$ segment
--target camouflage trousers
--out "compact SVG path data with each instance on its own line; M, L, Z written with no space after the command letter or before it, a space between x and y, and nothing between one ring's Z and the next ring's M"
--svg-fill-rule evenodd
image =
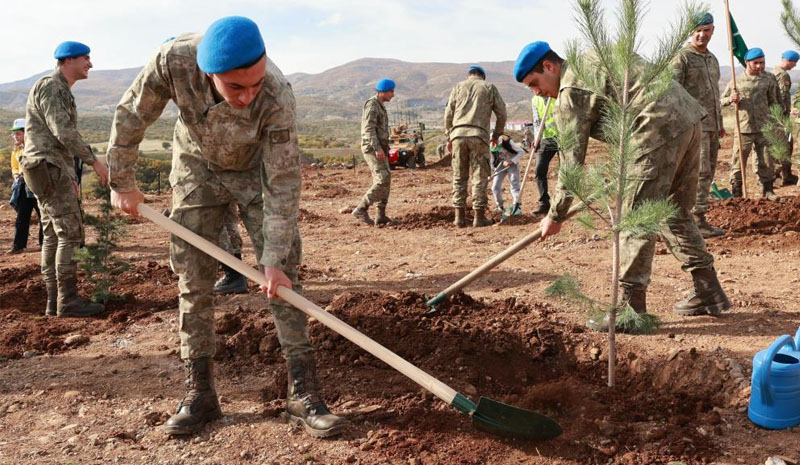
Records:
M233 201L238 205L240 216L252 241L257 257L261 257L264 243L263 228L263 200L261 195L237 198L237 183L260 186L259 172L257 168L252 179L243 179L248 173L224 172L211 175L201 184L187 193L182 189L173 189L173 202L172 219L213 243L218 243L222 231L224 219ZM172 270L178 275L179 301L179 328L181 344L181 358L192 359L214 356L216 347L214 325L214 301L213 286L216 278L218 261L176 236L172 236L170 249ZM269 299L269 305L283 352L286 357L295 357L314 350L309 342L306 315L280 299ZM290 255L283 270L292 282L295 290L300 293L301 287L297 279L297 268L301 260L301 241L299 231L296 229Z
M761 132L757 133L745 133L741 134L742 141L744 149L742 151L743 161L742 165L746 166L751 150L755 147L756 156L753 161L753 169L758 177L759 183L763 185L766 182L773 182L775 178L774 160L767 152L768 143ZM740 159L740 154L738 138L734 134L734 148L731 160L731 183L737 182L741 184L742 178Z
M710 187L714 179L720 146L718 132L714 131L703 131L701 136L699 160L699 171L696 202L693 212L696 215L703 215L708 211Z
M37 167L22 170L26 184L36 196L40 208L43 232L41 260L41 269L45 282L60 282L65 279L77 279L77 264L73 257L75 249L79 247L84 237L84 232L76 185L67 168L42 161Z
M631 167L629 172L632 180L636 182L633 188L633 194L628 207L637 205L648 200L671 199L677 207L677 215L663 226L659 234L672 254L681 264L684 271L709 268L713 267L713 257L707 250L703 239L692 216L697 191L698 169L701 135L701 124L697 123L663 146L638 158ZM628 286L643 288L649 284L655 250L655 237L638 237L623 233L621 239L621 261L620 282Z
M236 201L229 204L224 216L222 232L219 239L220 245L221 248L232 255L241 254L242 252L243 241L238 229L239 217Z
M363 152L363 156L369 167L372 175L372 185L363 198L367 205L375 205L379 207L386 207L390 192L391 176L388 158L388 147L383 150L387 157L385 160L379 160L374 152Z
M467 197L467 179L471 181L472 206L474 210L485 210L488 205L487 185L490 172L490 150L488 144L478 137L458 137L452 141L453 196L453 208L465 208Z

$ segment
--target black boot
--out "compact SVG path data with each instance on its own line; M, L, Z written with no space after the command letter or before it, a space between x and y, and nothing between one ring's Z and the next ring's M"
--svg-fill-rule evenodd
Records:
M57 309L58 291L57 282L48 280L49 281L45 281L45 285L47 294L47 300L45 312L45 316L51 317L57 315Z
M454 223L457 227L462 228L466 227L465 208L463 207L455 207L455 218Z
M354 217L371 226L375 224L374 223L368 212L369 204L364 198L361 202L351 213Z
M544 203L540 202L537 209L531 213L538 215L543 215L548 213L550 209L550 204L548 203Z
M726 295L719 282L714 268L709 268L705 269L698 269L691 272L694 285L694 290L692 295L685 300L674 305L674 312L680 315L685 316L709 315L718 316L724 311L730 308L731 304Z
M221 262L220 265L224 272L224 275L214 284L214 292L218 294L228 295L229 294L243 294L248 292L247 280L239 272ZM235 254L233 255L241 261L241 253Z
M732 193L734 198L741 198L743 197L743 193L742 182L743 181L735 179L731 181L731 187Z
M773 181L769 181L763 183L762 197L771 200L777 200L778 196L774 193L773 186Z
M210 356L198 359L184 360L185 368L185 395L178 407L176 413L166 421L164 429L168 434L177 435L186 435L193 434L201 430L206 423L222 418L222 414L213 384L213 363Z
M77 290L77 277L64 277L58 281L57 300L57 311L56 313L58 317L90 317L95 316L101 313L105 310L104 305L88 301L79 296Z
M288 393L285 417L292 423L299 426L303 426L307 433L313 437L320 438L329 437L340 434L346 426L346 420L331 413L319 395L317 384L315 362L313 352L288 359Z
M634 287L626 285L621 285L620 289L622 293L620 301L622 307L627 303L637 314L643 314L647 312L646 303L646 287ZM609 318L607 312L602 319L596 318L591 318L587 321L586 326L593 331L604 332L608 332L609 324ZM626 332L618 326L617 329L618 332Z
M725 234L724 230L713 226L708 223L704 213L702 214L695 214L695 221L697 226L700 231L703 238L710 238L717 237L721 236Z
M490 226L494 224L491 218L487 218L485 215L485 209L474 209L473 227L481 227Z
M377 215L375 219L375 225L379 226L389 224L395 224L393 220L386 215L386 206L384 205L382 206L377 206Z
M781 172L782 186L784 187L794 185L796 185L798 181L798 177L792 174L791 169L791 162L783 162L781 168Z

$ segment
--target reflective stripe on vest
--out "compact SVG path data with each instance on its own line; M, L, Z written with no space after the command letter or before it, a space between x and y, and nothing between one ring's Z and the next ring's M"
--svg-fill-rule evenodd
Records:
M558 132L553 111L557 104L557 99L551 99L550 108L545 121L545 128L542 137L543 139L554 138L558 138ZM532 105L533 118L535 126L538 126L544 114L545 109L547 105L547 100L540 96L534 96L531 101ZM534 133L534 137L538 134Z

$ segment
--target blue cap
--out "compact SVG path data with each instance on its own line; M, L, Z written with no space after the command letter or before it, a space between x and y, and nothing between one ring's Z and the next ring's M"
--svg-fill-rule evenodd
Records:
M713 24L714 23L714 19L712 14L708 12L707 12L703 14L698 13L695 18L697 22L697 26Z
M514 75L517 82L522 82L524 78L539 62L551 49L548 43L539 41L528 44L524 47L520 53L514 65Z
M468 69L468 73L474 70L478 71L485 76L486 76L486 72L485 71L481 66L477 65L471 65Z
M69 58L73 58L90 54L90 48L86 45L82 43L74 41L66 41L59 44L54 51L54 59L61 60Z
M744 56L744 60L746 61L750 61L755 59L764 57L765 56L763 50L760 48L752 48L748 50Z
M793 61L796 62L800 60L800 54L797 52L793 50L788 50L784 52L783 53L781 57L789 61Z
M375 90L379 92L386 92L394 90L396 85L393 80L387 78L383 78L377 82L375 86Z
M203 72L211 74L223 73L252 63L259 59L265 52L265 45L257 25L248 18L237 16L230 16L218 20L211 24L198 45L197 54L197 64Z

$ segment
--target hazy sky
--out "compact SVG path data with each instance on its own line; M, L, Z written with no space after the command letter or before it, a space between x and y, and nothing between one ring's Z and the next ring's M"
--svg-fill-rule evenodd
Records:
M62 40L78 40L90 46L95 69L115 69L141 66L166 38L185 32L202 32L217 18L230 15L246 15L258 23L267 45L267 53L286 74L297 72L318 72L363 57L385 57L417 62L467 62L513 60L524 45L535 40L547 40L556 51L562 51L565 41L577 35L571 2L564 0L474 0L456 1L420 0L286 0L138 0L123 2L103 0L4 0L3 21L0 27L0 55L3 65L0 69L0 82L19 80L54 66L53 49ZM748 46L764 48L768 65L776 63L781 52L794 47L779 26L780 0L730 0L733 15ZM680 0L652 0L649 5L643 31L644 54L673 19ZM729 65L723 0L717 0L709 5L719 25L710 47L722 65ZM606 0L608 21L613 21L618 0Z

